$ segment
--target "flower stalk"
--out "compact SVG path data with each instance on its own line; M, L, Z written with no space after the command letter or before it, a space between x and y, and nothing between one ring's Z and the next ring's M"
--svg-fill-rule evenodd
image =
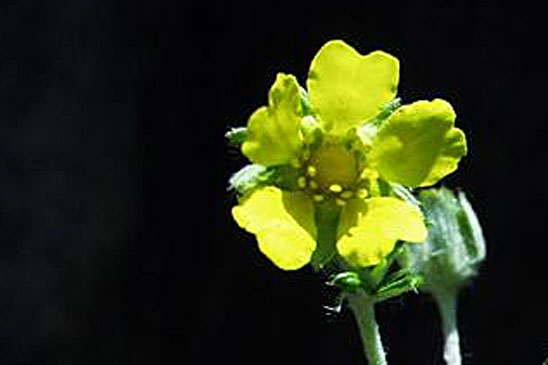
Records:
M355 317L359 329L366 358L367 358L369 365L387 365L386 355L382 343L378 325L376 321L374 308L375 300L369 296L362 290L361 290L347 296L349 305Z
M439 291L435 292L435 299L437 303L442 323L442 328L444 339L444 351L443 356L447 365L462 365L459 335L457 321L457 304L458 294L456 290L450 290L448 291Z

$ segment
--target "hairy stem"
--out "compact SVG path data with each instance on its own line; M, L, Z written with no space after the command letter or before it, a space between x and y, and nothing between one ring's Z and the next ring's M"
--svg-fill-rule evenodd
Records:
M349 305L353 312L359 329L366 357L368 361L369 365L387 365L386 357L381 340L379 329L375 318L374 305L374 299L366 295L362 290L348 296Z
M444 339L444 359L447 365L461 365L462 362L460 348L460 344L457 321L457 291L442 291L436 293L434 296L437 302L438 308L441 316Z

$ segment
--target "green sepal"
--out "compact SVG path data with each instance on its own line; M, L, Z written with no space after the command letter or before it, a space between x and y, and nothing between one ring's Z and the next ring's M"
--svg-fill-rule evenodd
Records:
M236 190L240 195L244 195L260 187L268 185L273 185L287 191L294 191L298 190L297 180L300 175L298 170L289 165L283 165L267 167L256 164L250 164L245 166L233 175L229 180L229 190Z
M396 197L409 203L415 206L420 208L421 204L420 200L417 199L413 193L413 190L400 184L394 183L389 182L381 178L377 181L379 181L379 187L381 196L391 196Z
M353 134L359 137L359 139L368 150L371 146L377 134L379 129L382 125L390 116L395 111L401 106L401 98L395 98L389 102L384 105L378 115L377 115L369 121L360 126L353 131ZM352 132L351 128L348 132Z
M421 204L419 200L415 197L410 189L403 186L403 185L392 183L394 184L390 184L393 192L396 196L403 200L407 201L409 203L418 207L420 207Z
M371 147L376 136L379 128L375 123L367 123L355 130L355 134L359 139L365 148L364 147L364 151L368 151Z
M301 119L301 132L305 143L310 150L314 150L318 148L322 144L324 136L323 130L320 125L317 121L313 116L306 116Z
M294 191L298 190L297 180L300 175L298 170L289 165L281 165L279 166L268 167L271 172L272 170L272 178L271 180L272 184L284 190L289 191Z
M399 108L400 108L402 104L401 102L401 98L397 97L385 104L381 109L380 113L372 119L370 123L372 123L376 125L377 126L381 126L388 118L393 113Z
M379 188L380 196L393 196L393 190L391 184L385 180L381 178L378 179L378 184Z
M303 87L299 86L299 91L301 106L301 112L302 116L314 115L313 114L312 109L310 105L309 99L307 91Z
M370 270L370 275L373 280L374 284L374 289L376 289L381 282L386 282L386 276L389 271L396 260L396 259L400 254L403 249L403 243L400 241L398 241L393 251L378 264Z
M230 144L237 146L239 146L246 141L248 133L247 132L247 128L245 127L235 127L225 133L225 136L228 140Z
M333 278L328 284L338 287L340 290L353 292L357 290L358 288L362 287L363 283L361 279L359 273L351 271L346 271L348 272L343 272L336 274Z
M315 217L316 226L318 230L317 243L316 249L312 256L310 263L315 270L318 271L325 267L337 254L337 250L336 246L337 240L337 231L341 209L338 205L328 202L316 204Z
M233 189L241 195L244 195L251 192L257 188L268 184L274 178L274 171L267 168L261 165L255 164L250 164L245 166L230 177L229 182L229 190Z
M376 291L375 296L375 301L383 301L403 294L412 291L417 293L419 289L425 282L424 277L420 275L409 274L398 280L392 281L386 285L382 286Z

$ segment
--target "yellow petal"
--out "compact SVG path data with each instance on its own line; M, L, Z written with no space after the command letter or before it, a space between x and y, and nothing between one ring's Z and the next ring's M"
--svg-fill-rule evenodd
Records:
M432 101L419 101L402 107L389 117L379 131L373 143L370 158L379 172L385 180L413 187L432 185L456 169L460 160L467 152L465 134L459 129L454 127L455 112L449 103L441 99L436 99Z
M301 120L300 112L301 104L298 83L294 76L279 73L269 93L269 107L264 106L255 111L248 120L246 141L242 145L242 153L254 163L269 166L285 164L290 162L295 158L302 145L302 138L300 134Z
M357 126L377 115L383 105L395 97L399 78L399 61L394 57L381 51L376 51L364 56L361 55L343 41L335 40L325 44L316 55L311 64L307 81L310 103L315 113L319 116L325 128L336 134L344 134L349 128Z
M275 265L284 270L297 270L308 263L316 247L316 228L314 220L314 209L312 201L302 192L287 192L270 186L255 191L239 205L232 209L232 214L238 225L251 233L255 234L258 242L259 248Z
M427 233L422 213L417 207L398 199L387 197L376 197L365 200L357 199L350 200L342 212L339 224L337 248L339 252L347 261L359 266L369 266L377 264L394 249L395 243L399 240L414 242L422 242L426 239Z

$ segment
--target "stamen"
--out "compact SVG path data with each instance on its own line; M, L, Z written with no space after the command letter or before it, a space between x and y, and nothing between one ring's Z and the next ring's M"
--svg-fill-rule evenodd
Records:
M314 166L310 165L307 168L307 172L309 176L313 177L317 174L317 170Z
M339 185L337 184L333 184L329 186L329 190L334 193L338 193L342 192L343 188Z
M344 199L348 199L352 197L354 193L351 191L348 190L343 192L340 195L340 197Z
M339 198L336 198L335 201L336 204L340 206L345 206L347 202Z
M297 180L297 184L299 188L303 189L305 188L307 184L306 177L302 176L300 176Z
M291 161L291 165L295 168L300 168L301 166L301 162L297 159L296 158Z
M312 189L316 189L318 188L318 184L313 180L310 180L309 183L309 187Z
M317 194L313 196L313 200L316 202L322 202L324 200L324 196L319 194Z
M356 193L357 197L361 199L363 199L367 197L368 196L368 192L367 190L363 188L364 189L359 189Z

